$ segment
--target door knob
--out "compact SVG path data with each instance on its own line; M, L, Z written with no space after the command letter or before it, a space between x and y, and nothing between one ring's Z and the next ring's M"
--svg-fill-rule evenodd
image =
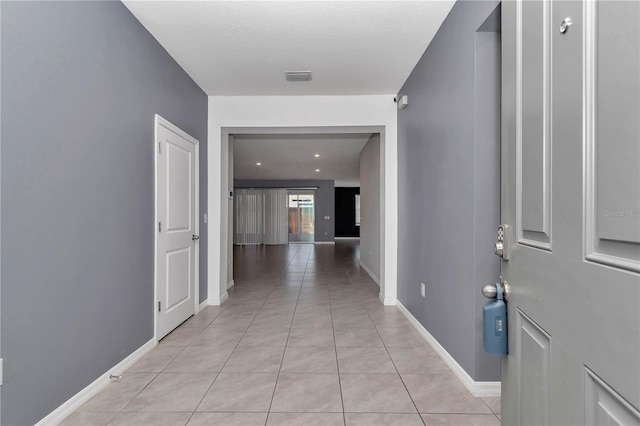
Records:
M503 298L507 302L511 292L510 285L506 281L502 280L501 283L492 284L488 284L483 286L482 291L483 296L489 299L494 299L497 295L497 290L496 286L500 285L502 288Z
M199 238L199 235L197 235L193 234L192 236L192 240L199 240L200 236Z

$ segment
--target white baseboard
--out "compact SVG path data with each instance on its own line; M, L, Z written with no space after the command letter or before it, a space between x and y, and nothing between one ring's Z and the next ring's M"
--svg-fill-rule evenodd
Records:
M376 284L380 287L380 280L364 263L360 260L358 260L360 267L366 271L369 276L373 279Z
M115 366L103 374L98 378L37 423L36 426L55 425L59 424L67 417L74 412L90 399L107 386L111 382L110 375L120 375L157 345L155 338L147 342Z
M223 304L229 297L228 292L224 291L226 292L223 295L218 298L214 296L215 297L209 297L208 299L209 305L215 306L219 306Z
M335 241L321 241L319 242L315 242L313 243L317 245L328 244L335 244Z
M209 299L205 299L204 301L200 303L199 308L200 312L201 311L209 305L208 300Z
M233 287L234 287L235 283L235 282L236 281L232 280L227 283L227 290Z
M469 391L473 395L477 397L497 397L501 396L501 381L487 382L476 382L445 349L403 305L400 301L396 301L396 305L399 309L409 321L449 367L456 376Z

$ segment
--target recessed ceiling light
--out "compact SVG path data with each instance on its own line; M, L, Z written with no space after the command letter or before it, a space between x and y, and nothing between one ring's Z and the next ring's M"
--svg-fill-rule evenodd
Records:
M257 166L261 166L263 164L261 162L257 162L256 164Z
M319 172L320 172L320 169L317 169L314 171Z
M319 158L320 156L320 154L314 154L314 157Z

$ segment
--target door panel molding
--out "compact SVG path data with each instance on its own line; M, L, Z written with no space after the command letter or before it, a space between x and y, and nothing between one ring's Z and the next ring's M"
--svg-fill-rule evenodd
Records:
M549 1L516 1L517 48L516 53L516 160L517 180L516 187L517 205L517 242L526 245L551 251L551 133L550 128L551 56L549 26L550 8ZM524 8L531 13L538 13L539 20L533 25L522 19ZM523 55L523 49L534 54ZM522 87L526 79L527 85Z
M621 425L625 425L640 424L640 412L630 404L587 367L585 367L585 424L592 425L612 424Z
M629 147L620 145L627 139L640 140L639 120L632 122L618 118L630 115L640 117L640 104L636 98L640 90L640 83L634 77L638 75L639 45L621 43L618 32L623 32L640 25L640 8L635 1L616 5L615 13L599 13L603 2L587 1L584 5L584 108L585 168L584 172L585 214L585 256L587 260L640 273L640 171L635 171L636 179L629 179L628 175L633 174L634 158L640 157L640 144L632 145L636 152L629 152ZM615 85L611 85L612 79L601 78L599 66L603 61L616 69ZM624 66L636 62L636 69L626 70ZM614 40L607 40L601 31L602 26L607 29L606 34ZM600 101L606 104L606 114L601 114ZM615 62L618 57L625 58L621 65ZM619 20L632 20L623 26ZM634 10L622 10L623 6ZM636 109L630 112L622 109Z
M550 359L551 337L529 317L519 309L517 309L517 332L516 343L518 352L520 356L518 364L518 400L527 400L528 404L519 404L518 409L519 424L544 425L550 424Z

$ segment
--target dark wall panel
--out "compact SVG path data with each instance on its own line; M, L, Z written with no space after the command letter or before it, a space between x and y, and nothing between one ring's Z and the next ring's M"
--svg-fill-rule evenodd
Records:
M335 237L360 237L360 227L355 225L355 215L356 211L355 206L355 195L360 193L360 188L344 187L335 187Z

